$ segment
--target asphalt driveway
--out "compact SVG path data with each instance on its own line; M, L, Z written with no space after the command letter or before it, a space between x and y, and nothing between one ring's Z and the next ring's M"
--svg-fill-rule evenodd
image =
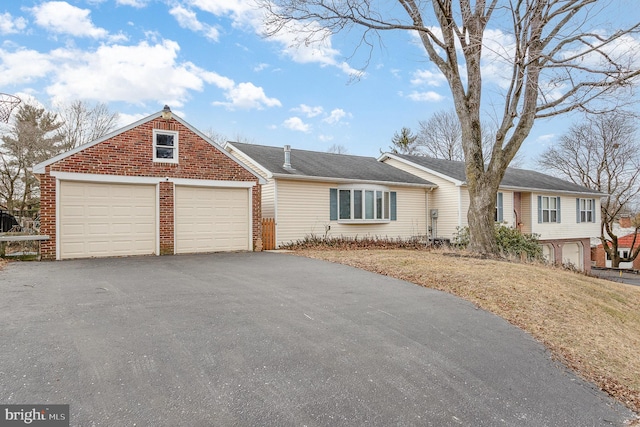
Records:
M587 426L620 425L633 414L556 363L539 343L518 329L456 297L345 266L283 254L265 253L241 253L188 256L150 257L11 264L0 274L0 403L71 404L71 426L333 426L340 425Z

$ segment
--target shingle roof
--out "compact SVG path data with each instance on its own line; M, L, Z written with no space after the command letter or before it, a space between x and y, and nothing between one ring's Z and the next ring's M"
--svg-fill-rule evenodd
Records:
M295 149L291 148L291 169L284 168L284 152L283 147L274 147L243 143L232 142L231 145L249 157L271 173L283 176L300 177L312 177L351 180L356 181L367 181L434 186L435 184L394 167L383 163L372 157L328 153Z
M597 191L545 174L530 170L514 168L508 168L501 183L501 187L518 188L532 190L542 190L563 192L593 194L591 195L602 194ZM393 155L449 177L461 182L466 182L465 163L460 161L453 161L420 156L397 154Z

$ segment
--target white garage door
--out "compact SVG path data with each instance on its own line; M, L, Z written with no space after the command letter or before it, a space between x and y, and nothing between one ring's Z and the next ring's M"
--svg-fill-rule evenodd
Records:
M583 263L582 250L581 251L582 246L578 243L565 243L562 248L562 253L563 263L571 265L580 271L584 269Z
M249 226L250 220L249 191L245 188L216 188L176 186L175 195L176 253L188 253L245 250L250 249L250 231Z
M62 181L60 185L60 258L65 259L75 258L155 254L156 249L156 186L150 185L92 183Z

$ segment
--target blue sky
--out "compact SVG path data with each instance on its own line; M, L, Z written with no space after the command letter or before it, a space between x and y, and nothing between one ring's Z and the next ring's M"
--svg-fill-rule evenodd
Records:
M263 145L290 145L295 148L325 151L333 144L343 145L350 154L376 156L390 145L392 136L404 126L417 130L419 120L427 120L434 112L452 109L452 101L445 80L426 59L423 49L409 33L386 33L383 46L375 46L363 77L354 81L353 76L370 52L361 49L354 52L357 34L346 34L330 37L321 45L296 47L291 33L268 39L261 36L262 24L259 13L251 8L248 0L83 0L51 1L9 0L0 5L0 92L16 94L25 99L32 97L53 110L58 103L81 99L90 102L104 102L121 116L121 124L125 125L160 110L167 104L184 119L202 131L212 130L232 140L239 138ZM563 133L575 118L570 116L538 122L523 148L526 167L535 167L532 161L541 150ZM640 20L636 0L617 0L628 20ZM488 67L484 82L499 89L500 67ZM493 44L507 45L509 39L497 29L492 29ZM630 39L627 46L636 46L640 51L640 39Z

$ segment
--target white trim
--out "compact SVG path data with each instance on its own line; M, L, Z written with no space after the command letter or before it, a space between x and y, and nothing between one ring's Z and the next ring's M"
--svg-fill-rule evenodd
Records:
M145 118L141 119L122 128L116 130L102 137L79 146L66 152L60 154L33 166L33 173L40 174L45 173L45 167L56 162L64 159L83 150L91 147L132 129L140 125L155 119L161 117L162 112L158 112Z
M436 185L400 182L379 181L338 178L326 177L306 176L282 174L278 174L274 173L272 178L299 181L307 181L326 182L339 184L356 185L360 185L365 184L389 186L408 187L431 188L436 188Z
M237 181L209 180L182 178L162 177L134 176L113 175L103 174L92 174L68 172L53 171L49 174L58 180L73 181L98 182L107 183L140 184L151 184L156 185L162 182L172 182L176 185L192 186L215 187L240 188L251 188L258 184L254 181Z
M252 192L252 188L247 188L248 194L248 200L249 206L247 207L249 214L249 223L248 244L248 248L249 252L254 250L253 245L253 209Z
M160 214L160 185L158 182L155 187L156 187L156 198L155 202L156 206L156 246L155 253L156 251L156 256L160 256L160 225L161 221ZM175 208L175 200L174 202L174 210ZM174 222L175 220L175 214L174 216ZM175 229L175 224L173 228ZM175 230L173 234L175 235ZM175 243L175 236L174 240Z
M462 228L462 187L458 185L458 227Z
M66 158L83 150L91 147L139 126L143 124L162 117L162 110L149 116L108 134L100 138L53 157L38 164L33 166L32 171L36 174L44 174L46 171L46 166L50 165ZM178 122L197 135L212 146L218 149L224 155L242 167L252 175L259 179L259 184L264 184L267 182L262 177L219 145L217 144L201 132L174 114L172 119Z
M147 184L157 184L162 181L168 181L170 178L135 176L109 175L107 174L92 174L68 172L53 171L49 174L58 180L73 181L98 182L109 183Z
M383 153L377 160L384 163L387 158L392 159L416 168L423 171L434 175L440 178L453 183L458 186L466 184L464 181L460 181L450 176L433 170L410 161L404 159L394 155L390 153Z
M60 243L61 238L60 233L60 190L61 186L60 183L60 179L56 178L56 198L55 202L56 206L56 213L55 217L56 223L56 260L61 260Z
M278 188L277 184L278 184L277 180L273 180L274 182L274 214L275 228L274 232L275 236L274 237L275 247L277 250L278 246L278 203Z
M588 195L594 197L605 197L607 194L595 191L589 192L579 192L567 190L559 190L539 188L527 187L505 186L499 186L499 190L504 190L520 192L539 192L550 193L554 194L556 193L566 195L574 195L577 197Z
M179 131L158 129L154 128L152 131L152 157L154 163L164 163L179 164ZM157 135L172 135L174 138L174 145L165 147L157 145ZM170 158L157 158L157 148L167 148L173 150L173 156Z
M188 186L213 187L240 188L249 188L253 187L257 185L255 181L235 181L213 180L190 179L180 178L168 178L161 179L169 182L173 182L175 185Z
M267 177L269 179L273 178L273 174L268 170L258 163L252 158L245 153L230 142L226 142L223 148L229 152L232 150L236 151L242 155L255 167L264 173Z

